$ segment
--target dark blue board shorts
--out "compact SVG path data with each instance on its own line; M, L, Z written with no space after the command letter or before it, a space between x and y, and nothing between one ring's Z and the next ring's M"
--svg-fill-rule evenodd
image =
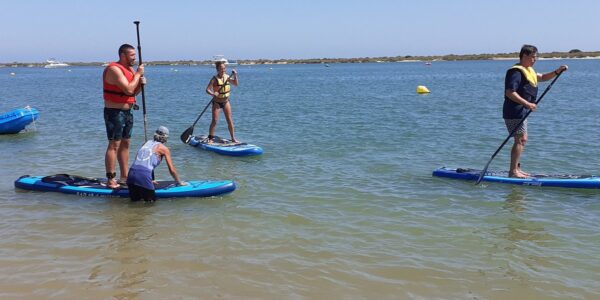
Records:
M131 110L123 110L112 108L108 108L104 107L104 118L106 127L106 131L108 140L113 140L130 139L132 134L133 124L133 115Z

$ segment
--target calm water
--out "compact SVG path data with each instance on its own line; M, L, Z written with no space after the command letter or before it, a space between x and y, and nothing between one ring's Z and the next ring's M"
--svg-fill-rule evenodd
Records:
M12 183L18 176L66 173L93 176L104 175L103 158L106 145L102 115L101 68L42 69L30 68L0 68L0 112L31 104L41 112L34 131L0 138L3 157L0 164L0 298L177 299L195 298L314 299L586 299L600 298L600 191L517 187L496 184L480 185L430 177L437 166L482 168L506 135L501 115L504 72L514 61L488 61L484 62L436 62L429 67L419 63L316 65L239 66L241 85L233 90L233 110L239 139L261 145L266 153L262 157L242 158L223 157L181 144L177 136L189 127L209 99L203 91L214 69L204 66L147 67L146 97L150 130L164 124L172 130L171 146L175 164L184 179L233 179L239 184L236 192L220 198L163 200L153 204L131 203L123 199L83 198L60 194L16 191ZM537 71L551 71L564 62L570 66L530 117L530 140L522 161L527 172L600 174L599 122L600 108L600 60L545 61L536 64ZM133 147L137 149L143 142L142 113L137 111ZM489 169L507 169L510 144L496 158ZM207 113L194 129L196 133L207 133L210 118ZM433 93L417 96L416 85L426 85ZM166 166L159 167L157 178L170 179ZM227 137L226 122L221 118L217 133Z

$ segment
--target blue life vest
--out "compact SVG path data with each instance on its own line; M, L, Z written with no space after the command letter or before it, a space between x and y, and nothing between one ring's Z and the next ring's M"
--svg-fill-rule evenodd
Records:
M535 103L536 101L538 91L537 82L533 83L528 80L528 76L523 69L517 66L513 66L507 71L506 78L507 81L516 73L520 75L520 82L515 92L530 103ZM522 119L526 114L528 110L523 106L515 102L510 99L504 95L503 114L503 119ZM536 72L531 68L530 68L532 72ZM509 83L507 82L504 84L506 85Z

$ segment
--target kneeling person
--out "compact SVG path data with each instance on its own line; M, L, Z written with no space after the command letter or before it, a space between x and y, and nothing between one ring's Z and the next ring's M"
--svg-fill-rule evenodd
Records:
M145 201L156 201L155 190L153 179L153 171L160 163L163 157L165 158L170 174L179 185L186 185L188 184L180 180L175 168L173 164L169 148L164 145L167 141L169 135L169 131L165 126L160 126L155 132L153 140L145 143L138 151L135 159L130 168L127 183L131 200L138 201L142 199Z

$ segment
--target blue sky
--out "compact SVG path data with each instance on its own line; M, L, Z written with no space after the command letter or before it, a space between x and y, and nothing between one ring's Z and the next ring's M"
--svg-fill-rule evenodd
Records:
M600 51L600 1L590 0L560 1L556 0L502 1L483 1L467 0L441 1L425 0L411 1L373 0L369 1L337 0L274 1L268 0L193 1L115 0L96 1L46 0L2 0L0 4L0 62L40 62L51 57L70 62L115 60L118 46L123 43L137 44L133 21L139 19L143 60L206 60L219 53L234 59L287 58L360 57L494 53L515 52L525 43L535 44L542 52L557 51L568 51L575 48L587 51Z

